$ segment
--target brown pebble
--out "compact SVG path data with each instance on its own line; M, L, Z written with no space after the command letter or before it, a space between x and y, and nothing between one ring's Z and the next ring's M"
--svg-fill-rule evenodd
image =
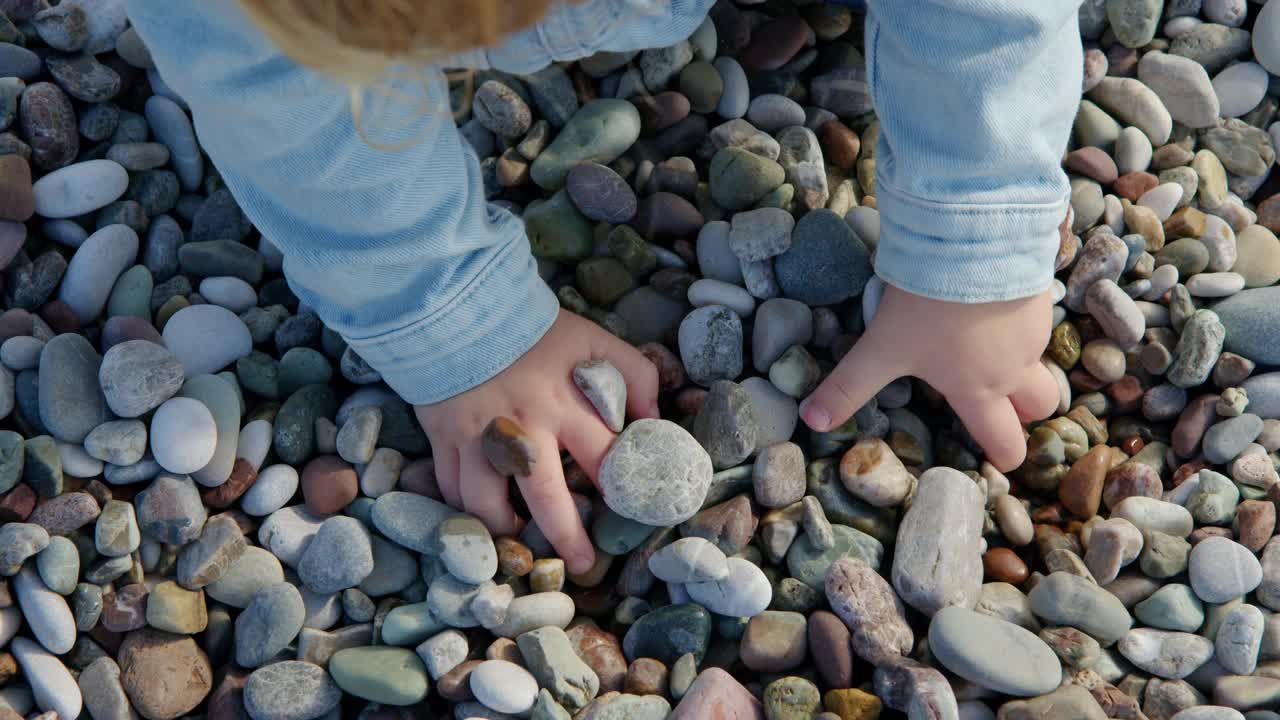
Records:
M36 494L28 485L20 483L7 492L0 496L0 522L25 522L35 508L36 502Z
M1163 486L1158 473L1152 467L1140 462L1125 462L1107 473L1102 496L1103 502L1108 509L1113 508L1122 501L1130 497L1138 497L1161 498Z
M1058 497L1063 506L1078 518L1087 519L1096 515L1101 500L1104 481L1109 464L1110 454L1108 446L1098 446L1093 448L1073 464L1061 481L1058 488Z
M600 628L593 621L584 621L573 626L566 631L575 653L598 674L600 682L599 688L601 693L623 690L628 668L621 646L616 636Z
M442 499L434 467L434 460L430 458L422 458L407 463L401 471L397 485L400 490L411 492L438 500Z
M219 673L222 677L208 699L208 720L250 720L244 708L243 693L250 671L230 664L220 669Z
M518 664L523 666L524 660L518 646L514 640L507 638L498 638L491 643L486 650L485 658L491 660L504 660Z
M1035 509L1031 513L1031 520L1037 525L1055 525L1064 521L1066 517L1066 511L1060 503L1052 503Z
M1261 551L1274 532L1276 525L1276 508L1272 502L1259 500L1245 500L1237 506L1233 527L1238 542L1256 553Z
M74 333L79 331L81 324L74 310L65 302L61 300L53 300L42 307L39 313L42 319L57 333Z
M818 135L827 163L846 170L853 168L856 163L861 146L860 137L839 120L829 120L818 129Z
M81 492L70 492L40 502L28 517L27 522L40 525L51 535L67 535L95 520L100 513L100 508L91 495Z
M685 374L683 366L679 359L670 349L659 343L646 343L637 347L640 352L653 363L658 370L659 389L664 392L673 391L683 386L685 382Z
M217 509L225 509L230 507L253 485L257 477L257 472L249 462L242 458L236 458L229 479L221 485L203 492L201 497L204 503L210 507Z
M638 695L653 695L666 696L668 692L668 668L661 662L652 658L637 658L629 667L625 678L623 692Z
M128 584L115 591L103 594L103 606L101 616L101 623L107 629L114 632L126 632L139 629L146 626L146 607L148 596L148 589L142 584Z
M1063 164L1066 169L1089 177L1104 185L1112 184L1118 178L1118 171L1114 160L1104 151L1096 147L1088 146L1074 150L1068 154Z
M356 498L359 489L357 476L354 468L337 456L328 455L315 458L305 466L301 475L300 484L307 510L319 515L329 515L339 512Z
M147 628L129 633L120 645L118 655L122 683L134 707L142 717L167 720L187 714L201 703L212 689L213 675L207 656L190 636L175 635Z
M1101 390L1106 387L1106 383L1096 378L1081 367L1076 367L1068 373L1068 379L1072 388L1079 393L1095 392Z
M1113 191L1120 197L1136 202L1143 194L1159 185L1159 180L1155 175L1142 171L1136 171L1119 176L1115 181L1112 187Z
M1185 206L1175 211L1163 224L1163 229L1167 240L1188 237L1198 238L1204 235L1207 221L1205 214L1199 210L1190 206Z
M34 196L32 188L32 179L30 167L26 159L15 154L0 156L0 220L23 222L29 219L34 213Z
M1273 232L1280 232L1280 194L1274 194L1257 205L1257 223L1265 227Z
M6 311L0 315L0 343L12 337L33 335L33 317L27 310L14 308Z
M566 578L572 583L581 588L594 588L600 585L609 571L613 561L614 556L596 548L594 563L588 570L582 573L567 573Z
M486 426L481 439L482 450L489 462L500 475L528 477L531 473L537 454L537 449L532 440L516 420L506 417L496 417Z
M1133 456L1140 452L1144 446L1144 444L1141 438L1137 436L1133 436L1126 439L1121 443L1121 448L1128 456Z
M1170 482L1165 489L1170 490L1179 486L1191 476L1208 467L1208 463L1202 458L1196 458L1180 466L1173 472Z
M4 686L17 677L19 672L15 657L10 652L0 652L0 686Z
M700 410L709 392L701 388L690 387L680 390L677 394L675 400L676 409L683 415L692 416L696 416Z
M690 101L684 94L673 91L665 91L652 95L638 96L630 98L630 102L636 106L640 116L642 133L647 134L655 133L672 126L688 117L691 109Z
M680 525L681 535L685 537L695 536L703 538L711 542L727 555L732 555L742 550L752 539L759 520L752 514L751 503L747 495L739 495L734 498L705 509Z
M1141 382L1136 376L1128 375L1107 386L1106 393L1113 403L1112 410L1113 416L1133 413L1139 409L1144 391Z
M1230 528L1210 526L1203 526L1194 530L1187 539L1193 546L1197 544L1201 541L1213 537L1221 537L1232 538L1233 534Z
M1189 457L1195 454L1206 430L1217 421L1216 404L1220 396L1214 393L1194 397L1180 415L1170 435L1172 449L1179 457Z
M470 674L485 661L474 659L464 661L442 676L437 680L436 688L441 696L446 700L453 702L465 702L475 699L469 684Z
M522 577L532 572L534 562L531 550L526 546L515 539L510 537L499 537L495 541L498 557L499 575Z
M988 581L1003 582L1015 585L1019 585L1026 580L1029 574L1029 570L1025 562L1009 548L998 547L988 550L983 556L984 575Z
M548 592L558 592L563 589L565 578L565 562L559 558L546 558L534 561L532 571L529 576L529 583L531 591L535 593Z
M852 686L853 678L853 655L851 647L851 633L841 619L832 612L825 610L817 610L809 616L807 626L807 638L810 655L821 677L827 686L840 688Z
M751 41L738 55L739 62L746 71L778 70L801 50L808 39L811 29L803 19L797 16L781 16L758 25L751 33Z

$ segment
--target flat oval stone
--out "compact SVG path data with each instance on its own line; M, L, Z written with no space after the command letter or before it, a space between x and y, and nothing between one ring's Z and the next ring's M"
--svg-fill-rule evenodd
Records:
M929 647L934 656L947 669L980 686L1005 694L1017 696L1033 696L1050 692L1058 686L1061 679L1061 667L1053 650L1034 634L1012 623L964 608L951 606L944 608L933 616L929 629Z
M863 242L840 216L831 211L821 208L805 214L795 226L790 248L775 259L775 272L784 296L803 302L811 306L836 304L861 293L872 274L870 253Z
M424 663L413 651L402 648L379 646L340 649L329 660L328 669L335 683L347 693L372 702L401 706L420 702L427 694L430 683Z
M662 527L677 524L693 516L701 506L711 482L712 470L711 458L686 430L668 420L640 419L631 423L615 441L602 463L599 476L601 491L609 507L619 515L645 524Z
M742 357L743 335L741 319L732 309L721 305L709 305L690 312L680 323L678 337L680 355L690 379L702 386L708 386L717 380L732 380L742 372Z
M62 441L79 444L97 426L112 419L103 393L99 386L98 377L102 359L90 343L82 336L64 333L49 340L42 351L39 372L39 395L40 419L51 435Z
M188 192L196 191L204 175L203 158L190 120L180 106L168 98L157 94L146 100L145 113L147 123L157 139L169 149L172 163L181 181L183 189Z
M253 348L253 342L248 327L232 312L216 305L195 305L178 310L164 326L163 338L167 348L182 364L187 377L216 372L237 360L248 355Z
M216 375L200 375L191 378L183 385L182 397L195 399L209 409L215 426L215 447L213 455L205 465L191 472L192 478L205 487L217 487L226 482L230 476L235 462L240 425L240 400L235 388L226 380Z
M83 707L83 697L75 680L62 662L56 656L25 637L18 637L13 640L12 651L17 663L30 683L32 698L40 708L54 712L59 718L79 717Z
M563 185L570 170L582 162L594 162L606 165L622 155L640 135L640 116L634 105L624 100L600 99L586 103L572 117L552 142L535 160L530 170L533 181L542 188L553 190Z
M528 712L533 706L539 691L537 682L529 672L517 664L503 660L487 660L476 667L470 674L470 687L476 699L486 706L498 712L518 715Z
M584 162L574 166L567 174L566 185L569 195L575 205L584 216L591 220L620 224L630 221L635 215L637 208L637 199L635 193L621 176L607 166L592 162Z
M1118 643L1118 649L1124 657L1140 669L1166 679L1181 679L1189 675L1212 657L1214 650L1213 642L1206 638L1198 635L1145 628L1134 628Z
M893 584L905 602L928 614L950 605L972 607L980 594L981 560L979 545L983 523L985 500L977 486L958 471L946 468L933 468L920 477L915 497L899 528L892 573Z
M259 472L256 480L240 500L241 508L250 515L259 516L267 516L282 508L294 495L298 488L299 482L298 472L291 466L283 464L268 466Z
M1200 599L1209 603L1224 603L1251 592L1261 584L1263 575L1261 566L1256 556L1245 547L1226 537L1210 537L1196 544L1191 550L1188 569L1191 586Z
M76 639L76 629L74 617L64 597L48 588L41 579L33 563L25 568L13 579L14 593L27 625L40 644L50 652L60 655L71 651Z
M435 554L435 532L438 525L456 512L442 502L415 493L394 491L382 495L375 501L372 512L372 521L377 530L394 542L415 552Z
M183 475L192 473L206 466L213 458L217 447L218 431L214 418L207 406L194 398L176 397L165 401L157 410L151 422L150 434L153 453L157 462L169 472Z
M247 668L256 668L266 663L289 644L302 628L305 617L305 609L301 594L292 584L282 582L260 588L253 596L252 600L236 619L235 628L235 658L238 665Z
M127 225L109 225L90 235L76 251L69 263L59 291L59 298L70 306L82 324L88 324L101 314L120 274L133 263L138 251L139 241L136 233Z
M248 546L219 579L204 588L208 596L219 602L238 608L244 608L248 606L259 589L284 582L284 572L279 560L271 553L261 548Z
M36 213L47 218L69 218L92 212L101 208L120 198L128 187L129 179L127 171L117 163L109 160L89 160L55 170L37 180L33 186Z
M54 171L73 162L79 152L79 137L74 109L68 97L57 85L47 82L31 84L22 94L19 111L23 135L30 144L32 166L49 174L37 181L37 185L48 180ZM79 193L72 195L64 194L63 189L67 189L67 175L47 183L46 198L51 204L52 209L66 214L52 215L40 210L40 198L37 192L37 212L47 218L70 217L102 207L116 199L124 192L128 182L127 174L121 177L118 164L115 169L105 171L100 177L108 180L107 184L93 191L91 195ZM78 210L86 204L94 206L84 210ZM80 187L87 190L87 184Z
M465 582L480 583L493 578L497 571L498 561L496 549L488 531L480 521L473 517L459 514L444 520L437 528L438 556L452 575Z
M1031 610L1044 621L1057 625L1070 625L1090 634L1106 647L1114 643L1129 631L1132 621L1128 611L1118 598L1085 578L1064 572L1054 572L1041 581L1028 595Z
M248 677L244 687L244 708L254 720L310 720L321 717L338 707L343 693L324 668L309 662L291 660L271 664L256 670Z
M670 665L687 653L693 654L695 661L700 663L707 649L711 633L711 614L700 605L687 603L666 606L645 614L627 632L623 640L623 649L628 658L650 657Z

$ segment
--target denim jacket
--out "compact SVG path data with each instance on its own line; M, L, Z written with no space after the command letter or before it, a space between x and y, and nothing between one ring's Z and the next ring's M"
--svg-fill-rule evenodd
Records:
M126 0L126 6L163 79L190 107L199 139L249 219L284 255L284 273L294 291L409 403L436 403L482 383L512 363L540 339L558 314L558 300L539 276L520 218L486 201L478 159L447 110L448 84L439 70L421 67L405 75L421 101L361 105L388 132L373 142L355 128L349 87L291 61L259 32L234 0ZM885 280L921 295L966 302L1014 298L1042 291L1051 279L1058 227L1066 211L1069 185L1059 166L1079 98L1082 66L1074 0L870 0L866 26L867 72L882 126L877 155L877 198L882 220L876 270ZM671 45L689 36L703 20L713 0L589 0L557 6L533 28L509 36L500 47L466 53L448 64L522 74L605 50L624 51Z

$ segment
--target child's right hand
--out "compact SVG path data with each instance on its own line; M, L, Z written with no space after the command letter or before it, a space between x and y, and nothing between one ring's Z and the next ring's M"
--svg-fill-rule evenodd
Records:
M1059 404L1056 380L1039 361L1051 333L1052 303L1047 293L1019 300L978 304L965 304L929 299L886 284L885 294L866 332L825 381L801 405L802 418L814 430L825 431L842 423L890 382L901 376L917 376L944 395L976 441L983 447L990 462L1004 472L1019 466L1025 458L1026 446L1021 423L1048 417Z
M633 418L656 418L658 381L656 366L636 349L589 321L563 310L550 329L532 349L498 375L484 383L440 403L415 406L416 414L431 442L438 483L446 503L476 516L496 535L508 535L518 531L520 522L508 499L508 481L493 469L481 448L481 437L490 420L500 416L517 419L538 449L530 476L515 478L535 522L572 572L585 573L594 563L594 548L581 522L563 476L559 448L564 446L593 481L615 436L573 382L571 373L582 360L607 359L621 372L627 385L627 414Z

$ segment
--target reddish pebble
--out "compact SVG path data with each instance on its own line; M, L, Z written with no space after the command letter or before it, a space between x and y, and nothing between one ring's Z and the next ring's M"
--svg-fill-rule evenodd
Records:
M12 337L19 336L30 336L33 331L33 317L28 311L15 308L0 314L0 343Z
M1112 189L1118 195L1133 202L1137 201L1143 194L1159 185L1159 180L1155 175L1142 171L1136 171L1119 176L1113 184Z
M1081 367L1077 367L1068 374L1068 379L1073 390L1079 393L1097 392L1106 387L1106 383L1100 381Z
M685 375L682 363L674 353L665 346L658 343L646 343L636 348L653 363L658 370L659 386L660 391L673 391L683 386L685 382Z
M113 346L131 340L146 340L160 345L164 344L161 334L157 331L151 323L139 317L119 315L110 318L104 323L101 334L101 346L104 353Z
M19 484L7 492L0 496L0 522L25 522L35 508L36 500L36 494L28 485Z
M1210 526L1204 526L1194 530L1187 539L1193 546L1206 539L1212 537L1221 537L1232 538L1233 534L1230 528Z
M623 692L638 695L653 695L666 696L668 691L668 668L658 660L651 658L637 658L629 667L624 680Z
M830 120L819 127L818 135L827 163L843 169L850 169L855 165L859 154L861 145L859 136L839 120Z
M65 302L61 300L53 300L41 308L40 313L41 318L57 333L76 333L80 328L80 322L74 310Z
M34 197L30 167L24 158L16 154L0 155L0 219L20 222L28 220L34 214Z
M802 18L795 16L782 16L762 24L755 28L751 35L751 41L739 55L738 59L743 68L748 71L767 70L775 70L782 67L803 48L812 30Z
M485 661L474 659L465 661L454 668L439 678L435 687L443 699L453 702L466 702L474 699L469 682L471 673Z
M1280 232L1280 194L1275 194L1260 203L1257 207L1257 223L1262 225L1273 232Z
M146 626L146 609L148 589L142 584L128 584L113 592L104 594L101 622L106 629L115 632L126 632Z
M205 504L216 509L226 509L236 502L253 484L257 477L257 472L247 460L238 457L234 463L231 473L227 481L221 485L202 492L202 499Z
M825 610L818 610L808 617L807 634L809 651L820 676L829 687L843 688L851 686L853 677L853 656L850 643L851 633L841 619L833 613Z
M678 393L675 399L675 403L678 410L681 414L689 416L696 416L700 410L707 395L707 391L701 388L690 387L682 390Z
M1034 509L1031 515L1032 522L1036 524L1054 525L1063 522L1067 516L1065 510L1060 504L1054 503Z
M983 555L983 564L985 577L988 581L1003 582L1015 585L1019 585L1026 580L1029 574L1029 570L1025 562L1009 548L998 547L990 550Z
M1189 457L1195 454L1206 431L1217 420L1216 407L1219 395L1213 393L1199 396L1191 400L1180 415L1171 434L1171 447L1179 457Z
M339 512L357 497L358 491L358 479L354 468L337 456L322 456L314 459L306 465L301 475L300 483L307 509L319 515L327 515Z
M495 546L498 554L499 574L508 576L521 577L529 574L532 570L534 560L531 551L528 547L511 537L500 537L495 540Z
M65 492L64 494L45 500L38 505L28 518L29 523L41 525L51 535L67 535L95 520L100 513L100 507L91 495L81 492Z
M672 126L688 117L691 108L688 98L679 92L666 91L650 96L639 96L629 99L639 112L641 120L641 129L643 134L652 134Z
M1075 462L1059 483L1058 498L1061 504L1077 518L1086 519L1093 517L1097 512L1102 495L1103 486L1110 463L1110 447L1101 445L1093 448Z
M1121 443L1121 448L1127 455L1131 456L1135 455L1142 450L1144 444L1141 438L1137 436L1133 436L1126 439Z
M717 667L708 667L699 674L682 699L666 720L705 720L709 718L722 718L736 720L764 719L763 707L752 694L727 672Z
M1163 491L1163 486L1158 473L1147 464L1139 462L1127 462L1109 471L1103 489L1103 502L1108 509L1113 508L1122 501L1130 497L1146 497L1160 499Z
M1106 393L1111 399L1113 404L1112 409L1112 416L1133 413L1139 409L1144 391L1141 382L1136 376L1127 375L1107 387Z
M1113 159L1104 151L1096 147L1086 146L1073 151L1068 154L1064 163L1065 168L1074 172L1085 175L1104 185L1113 183L1118 177L1117 167Z
M228 664L225 668L225 675L208 699L208 720L242 720L248 716L244 709L243 693L250 671L242 669L232 664Z
M1259 500L1245 500L1238 505L1233 525L1237 542L1256 553L1261 551L1275 530L1276 522L1276 508L1272 502Z
M423 458L407 463L401 471L398 483L398 489L441 500L442 498L434 468L434 460L430 458Z
M1179 466L1173 473L1169 482L1165 488L1167 490L1171 490L1179 486L1190 477L1209 466L1202 458L1197 458Z

